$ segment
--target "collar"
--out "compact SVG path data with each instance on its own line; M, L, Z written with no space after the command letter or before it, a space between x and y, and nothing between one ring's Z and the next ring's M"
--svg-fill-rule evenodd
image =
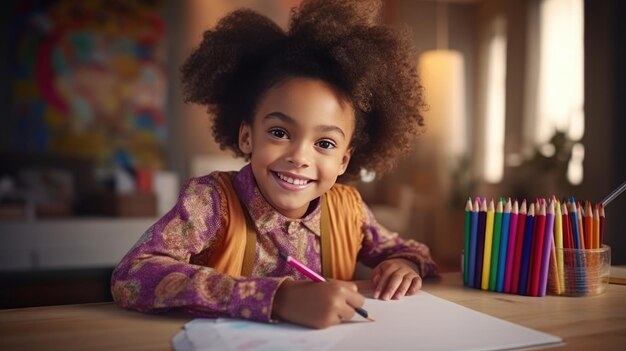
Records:
M268 232L278 227L283 228L287 227L289 231L295 226L301 225L316 235L320 237L320 219L321 215L320 202L319 198L313 200L313 208L305 217L298 219L289 218L276 211L267 201L261 193L258 187L250 165L248 162L235 176L233 180L234 187L243 205L247 208L248 212L258 231L262 233Z

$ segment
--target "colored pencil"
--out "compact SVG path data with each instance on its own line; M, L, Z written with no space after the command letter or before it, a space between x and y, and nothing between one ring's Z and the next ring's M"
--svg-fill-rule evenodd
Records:
M575 249L582 249L584 248L580 240L580 234L579 236L580 231L578 219L578 212L576 208L576 204L574 200L568 203L568 212L570 217L570 221L572 230L573 244Z
M507 293L511 293L512 289L513 263L515 255L515 247L517 236L519 205L517 199L516 199L513 204L510 221L509 238L506 261L505 274L505 278L504 291Z
M500 292L504 292L504 285L507 255L511 214L512 206L510 198L506 201L502 218L502 227L500 241L500 246L498 264L497 268L496 291Z
M539 290L543 249L546 226L546 205L544 199L537 201L537 212L535 219L533 238L531 245L531 258L528 287L527 291L528 295L535 296L539 296Z
M585 247L589 249L594 249L593 238L593 212L591 209L591 204L589 201L585 201L585 207L580 209L583 211L584 209L583 216L583 224L585 227Z
M464 285L468 285L469 273L469 256L471 225L471 219L472 205L471 198L468 198L465 209L464 218L464 250L463 255L464 259L463 263Z
M286 261L290 265L303 274L312 280L316 282L325 282L326 279L296 259L282 252L279 252L280 257ZM364 309L360 307L353 307L356 313L369 320L374 321L373 317L369 316L368 312Z
M584 233L583 214L582 207L579 202L576 205L577 216L578 222L578 230L579 230L578 234L580 239L581 249L585 249L586 248L586 244L584 239L585 235Z
M524 241L525 239L525 228L527 220L527 207L525 198L522 202L519 213L518 218L517 238L516 239L514 260L513 265L512 277L511 290L512 293L518 293L520 284L519 284Z
M477 242L478 220L478 216L480 200L477 197L473 205L471 216L471 229L470 236L469 265L469 274L467 286L470 287L475 287L475 272L476 258Z
M605 218L605 214L604 205L600 205L599 211L600 225L600 233L599 246L602 247L604 240L604 236Z
M564 247L570 249L574 248L573 234L571 224L568 213L568 203L565 199L562 204L562 220L564 239ZM566 255L564 251L564 266L571 267L573 266L573 257L571 251L567 251ZM571 275L571 269L567 270L568 279L564 279L563 290L566 291L568 287L569 276Z
M558 266L556 248L554 240L552 242L550 253L549 276L550 274L549 282L551 281L553 285L550 286L554 291L556 295L562 295L563 291L561 278L558 270ZM556 220L556 214L555 217Z
M559 280L559 287L563 288L564 273L563 250L563 223L561 211L561 205L559 201L555 199L555 230L554 243L556 254L557 275Z
M561 213L562 217L562 221L564 240L564 247L570 249L574 247L573 243L573 239L571 227L571 223L569 219L568 210L566 200L561 205L562 209Z
M481 286L483 290L489 290L489 284L491 265L492 245L493 241L494 223L494 203L492 198L489 204L487 212L485 235L485 241L483 259L483 266Z
M483 259L484 252L485 234L487 214L487 201L483 198L478 216L478 223L477 242L476 253L475 284L474 288L481 288L482 281Z
M553 234L555 214L555 204L551 199L547 206L547 210L544 205L544 209L546 212L545 229L543 246L542 259L540 269L539 287L538 296L546 296L548 274L550 261L550 255L553 245Z
M599 248L601 247L600 242L600 217L599 212L598 205L596 205L593 214L593 248Z
M531 264L531 253L534 227L535 207L534 203L530 203L528 211L526 218L524 241L522 255L520 266L520 272L518 294L525 295L527 294L529 269Z
M580 250L585 249L581 241L580 230L578 218L578 212L574 198L573 197L568 205L568 210L569 210L572 227L572 235L574 243L574 248ZM573 261L574 269L581 279L583 279L579 281L586 281L586 273L584 268L584 261L582 256L574 252L574 256ZM584 286L580 286L583 289L582 292L586 292L586 288ZM579 286L571 288L575 289L579 288ZM577 281L579 277L577 275L576 279Z
M484 263L487 269L483 268L483 284L482 286L483 290L488 290L495 291L495 277L497 273L497 264L500 232L502 223L502 199L499 199L495 212L495 217L492 210L492 218L491 239L488 246L486 240L485 251L485 259ZM489 211L488 213L488 225L489 223ZM493 205L493 199L490 205Z

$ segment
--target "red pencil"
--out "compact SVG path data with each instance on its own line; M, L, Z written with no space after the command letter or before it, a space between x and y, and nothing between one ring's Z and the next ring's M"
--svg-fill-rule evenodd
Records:
M546 219L546 208L545 199L538 200L536 205L538 210L535 216L533 239L531 249L531 265L529 273L529 282L527 292L529 296L539 296L540 280L540 275L542 263L542 257L544 242Z
M572 240L570 222L567 209L566 202L561 203L562 210L561 211L562 217L563 235L564 237L563 242L564 248L573 248L573 242Z

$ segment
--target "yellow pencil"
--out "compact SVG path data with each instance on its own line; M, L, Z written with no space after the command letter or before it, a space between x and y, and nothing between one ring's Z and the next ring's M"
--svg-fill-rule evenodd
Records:
M494 203L492 198L488 207L486 219L485 239L483 259L483 269L482 274L481 289L485 290L489 290L490 271L491 265L492 241L493 237L494 221ZM501 213L502 211L501 202L499 202L499 207Z
M559 282L560 287L564 287L564 274L563 251L563 228L561 208L560 202L555 198L556 203L555 210L555 228L554 232L555 236L554 240L557 254L557 262Z

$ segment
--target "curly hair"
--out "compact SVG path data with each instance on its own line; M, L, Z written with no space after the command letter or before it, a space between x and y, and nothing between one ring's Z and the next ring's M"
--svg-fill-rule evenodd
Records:
M293 9L287 31L282 29L268 18L248 9L237 10L222 18L214 29L206 31L200 44L191 54L181 68L185 101L206 105L213 120L213 136L222 149L230 149L238 156L245 156L238 147L238 135L241 122L250 123L258 103L269 88L290 77L308 77L325 81L340 91L355 109L355 131L350 145L353 150L348 168L341 180L353 178L364 169L382 174L392 168L399 157L409 151L413 140L423 129L423 90L417 72L415 56L407 33L377 23L381 8L380 1L305 0L298 8Z

